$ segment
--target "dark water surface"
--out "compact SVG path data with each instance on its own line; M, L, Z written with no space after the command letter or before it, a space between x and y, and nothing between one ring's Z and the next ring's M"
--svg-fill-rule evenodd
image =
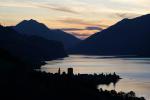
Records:
M59 67L61 68L61 71L66 71L67 68L70 67L74 68L74 73L86 73L90 74L97 73L111 73L115 72L120 75L123 79L118 82L115 87L111 83L109 86L103 85L98 86L98 88L101 88L109 90L115 89L117 91L122 91L127 92L131 91L131 90L136 92L137 96L142 96L146 98L148 100L150 100L150 58L126 58L118 58L111 56L94 56L76 55L70 55L70 57L65 58L51 61L47 61L47 64L43 66L42 66L41 70L44 71L49 72L53 72L53 73L57 72Z

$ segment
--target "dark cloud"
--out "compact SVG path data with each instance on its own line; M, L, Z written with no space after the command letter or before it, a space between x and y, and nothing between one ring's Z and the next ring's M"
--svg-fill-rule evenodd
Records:
M90 26L85 28L87 29L85 30L103 30L103 29L97 26Z
M61 30L66 31L74 31L83 30L85 29L73 28L61 28Z
M90 35L88 34L83 34L72 32L70 33L78 37L79 37L83 36L81 37L85 36L83 37L88 37Z
M88 26L90 27L86 27L82 29L78 28L62 28L60 29L66 32L70 33L75 36L81 39L84 39L88 37L97 31L99 31L103 30L103 29L97 26ZM92 34L92 32L93 32L93 33Z
M100 31L103 30L103 29L97 26L88 26L90 27L86 27L82 29L78 28L61 28L61 30L66 31L81 31L84 30L82 31L87 30L96 30Z
M99 23L99 24L92 22L86 21L82 19L70 18L65 18L67 19L56 20L63 23L70 24L80 25L87 26L85 29L77 29L76 28L74 29L75 28L65 29L66 30L85 30L86 29L87 30L102 30L110 26L102 24Z

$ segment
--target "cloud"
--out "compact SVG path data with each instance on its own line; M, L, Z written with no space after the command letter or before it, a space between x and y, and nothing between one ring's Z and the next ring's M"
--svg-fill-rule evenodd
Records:
M141 16L143 14L133 13L115 13L115 16L121 18L122 19L127 18L132 19L130 18L134 18L138 16Z
M84 39L97 32L101 31L107 27L108 27L108 25L104 25L100 23L96 22L96 23L91 21L87 21L82 19L74 18L65 18L67 19L56 20L59 22L71 25L71 26L75 26L75 29L74 27L72 28L73 27L67 28L62 28L60 29L64 31L72 34L79 38Z
M85 28L88 30L102 30L104 29L96 26L90 26Z
M74 8L64 6L62 5L55 4L45 3L41 3L29 1L24 2L26 1L22 2L17 2L13 1L15 2L10 1L8 2L9 1L5 2L1 2L0 0L0 7L10 7L25 8L42 8L52 10L61 12L70 13L77 14L78 12L73 9Z
M148 0L109 0L113 2L124 3L128 3L139 4L143 4L150 3L150 1Z
M32 4L28 4L27 2L13 2L11 1L7 2L9 1L5 2L1 2L0 0L0 7L11 7L24 8L38 8L36 6Z
M84 34L72 32L71 34L76 35L74 36L82 37L80 36L84 37L82 36L87 37L90 35L88 34Z
M75 28L61 28L61 30L66 31L76 31L83 30L85 29Z
M61 30L66 31L78 31L91 30L96 30L100 31L104 29L96 26L87 26L89 27L81 28L61 28Z
M69 7L62 6L58 5L50 4L45 4L41 5L36 5L37 7L44 8L57 11L69 13L77 14L78 12Z
M65 19L57 20L57 21L69 24L74 24L87 25L94 25L92 23L85 21L81 19L73 18L67 18Z
M60 29L71 34L81 39L84 39L90 36L95 33L103 30L102 28L95 26L87 26L89 27L81 28L62 28Z
M57 20L57 21L67 24L72 24L85 26L91 26L96 28L97 27L109 27L106 25L101 25L100 22L97 21L96 23L93 21L86 21L82 19L74 18L67 18L65 19ZM90 28L91 27L89 27L89 28Z

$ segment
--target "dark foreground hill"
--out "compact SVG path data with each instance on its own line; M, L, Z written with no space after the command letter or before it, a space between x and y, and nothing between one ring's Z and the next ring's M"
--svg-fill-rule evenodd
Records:
M14 56L20 59L20 60L27 61L27 62L30 61L30 63L36 64L41 62L44 61L50 60L58 58L66 57L67 55L65 51L64 50L63 44L62 44L59 42L54 41L50 40L47 40L40 37L34 36L30 37L25 35L20 34L10 27L6 27L0 26L0 48L4 49L8 51Z
M0 49L0 80L1 78L0 86L0 90L1 94L0 98L6 100L12 99L15 100L66 100L146 100L142 97L136 97L135 93L132 91L128 93L120 92L116 92L115 90L109 91L100 89L100 90L97 89L95 83L93 85L93 81L98 81L95 79L98 79L99 82L104 84L105 83L111 82L111 81L114 76L114 79L118 77L119 76L109 74L109 75L100 74L101 79L95 78L94 80L93 77L98 77L99 75L88 75L88 79L83 75L74 76L71 74L66 74L64 73L60 75L59 73L53 74L51 73L37 72L31 69L26 69L31 64L26 65L26 63L21 61L17 58L11 55L10 53L3 49Z
M21 22L15 26L14 25L14 29L20 33L30 36L38 36L49 40L53 40L61 42L64 44L65 49L68 49L73 46L80 42L80 39L76 38L76 37L61 30L55 29L50 29L45 25L36 21L37 20L30 19L32 20L25 20Z
M74 48L73 49L73 53L84 54L91 54L110 55L135 55L150 56L150 14L142 16L132 19L124 19L112 26L100 32L96 33L82 42L77 46Z

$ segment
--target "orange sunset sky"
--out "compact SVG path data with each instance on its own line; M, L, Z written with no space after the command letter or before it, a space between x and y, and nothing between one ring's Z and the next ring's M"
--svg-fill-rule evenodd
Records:
M150 0L0 0L0 23L5 26L15 25L21 21L23 20L34 19L42 23L46 24L49 28L54 29L61 29L80 38L86 38L92 34L94 34L94 33L102 30L125 18L134 18L134 17L142 15L147 14L150 12Z

